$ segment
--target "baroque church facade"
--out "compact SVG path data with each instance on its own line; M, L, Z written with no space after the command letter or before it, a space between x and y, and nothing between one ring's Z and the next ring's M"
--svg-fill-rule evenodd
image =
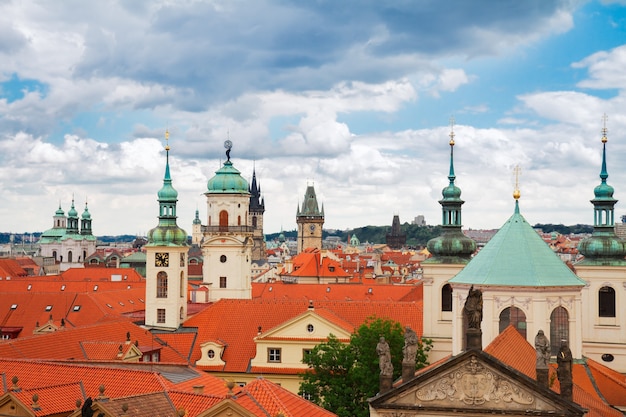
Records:
M74 204L74 199L72 199L71 207L67 214L63 211L60 204L53 217L53 227L42 233L39 242L41 255L44 257L50 257L60 264L60 271L64 271L70 268L80 268L84 266L85 259L96 251L96 238L93 234L92 229L92 219L86 203L82 214L80 218Z

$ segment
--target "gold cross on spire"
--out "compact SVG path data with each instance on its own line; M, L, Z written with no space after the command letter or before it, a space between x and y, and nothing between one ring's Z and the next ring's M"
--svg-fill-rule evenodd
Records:
M169 145L169 131L167 128L165 134L166 146L165 148L168 152L170 148Z
M450 133L450 143L449 141L450 146L454 146L455 142L454 141L455 134L454 133L454 127L455 121L454 116L451 116L450 119L451 132Z
M521 174L521 168L519 164L514 167L513 171L515 176L515 190L514 188L513 196L515 200L519 200L519 199L521 195L519 188L519 178Z
M602 143L606 143L608 139L607 138L607 134L608 130L606 126L608 120L608 116L604 113L602 118L603 122L602 135Z

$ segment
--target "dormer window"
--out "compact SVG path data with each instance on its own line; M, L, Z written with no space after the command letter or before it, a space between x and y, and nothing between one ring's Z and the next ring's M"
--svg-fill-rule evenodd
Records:
M98 289L98 285L94 285L93 290L93 291L97 291Z

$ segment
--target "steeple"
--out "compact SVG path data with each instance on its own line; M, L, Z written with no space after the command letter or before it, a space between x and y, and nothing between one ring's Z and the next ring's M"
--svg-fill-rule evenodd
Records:
M195 212L195 217L193 221L193 224L201 224L201 221L199 217L199 211L197 208Z
M169 143L165 145L166 154L166 165L162 188L158 191L159 213L159 223L157 227L149 231L148 236L148 242L147 246L177 246L186 245L187 240L187 236L185 231L177 226L176 221L176 205L178 193L172 186L172 180L170 175L169 160ZM166 143L169 139L169 132L166 130Z
M256 174L256 170L254 166L253 171L253 175L251 184L249 188L250 198L250 212L258 212L262 213L265 211L264 202L261 196L261 187L257 183Z
M74 198L72 198L72 202L70 210L69 209L68 214L67 233L74 233L78 234L79 232L79 226L78 224L79 222L77 209L76 211L74 203Z
M297 217L323 217L323 205L322 207L322 211L320 211L316 196L315 190L313 185L308 185L305 194L304 199L302 203L301 209L298 208Z
M92 235L91 219L91 215L88 210L87 201L85 203L85 207L81 217L81 227L80 234L83 235Z
M461 207L465 202L460 198L461 192L460 188L455 185L456 176L454 170L454 147L455 143L454 124L454 119L451 117L450 148L450 165L448 179L450 184L442 190L442 194L443 198L439 201L442 207L442 222L443 234L436 238L430 240L427 245L428 250L434 256L425 262L438 263L466 263L477 248L474 241L463 234L461 228Z
M603 115L603 121L604 125L602 131L602 137L601 141L603 145L602 160L600 175L601 183L594 190L594 199L590 201L594 207L594 230L591 236L581 241L578 248L580 253L584 255L585 259L581 263L585 264L604 265L621 265L626 264L624 258L626 255L626 243L623 239L616 237L614 229L614 207L618 200L613 198L614 188L607 183L608 173L606 159L607 128L606 127L607 116Z

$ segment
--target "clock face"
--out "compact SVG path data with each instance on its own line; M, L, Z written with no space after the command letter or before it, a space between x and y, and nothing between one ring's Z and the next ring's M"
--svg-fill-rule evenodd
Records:
M160 267L168 267L169 265L169 254L167 253L156 253L155 256L155 266Z
M311 226L310 224L310 228L311 232L314 232L316 227L314 227L316 226L312 224Z

